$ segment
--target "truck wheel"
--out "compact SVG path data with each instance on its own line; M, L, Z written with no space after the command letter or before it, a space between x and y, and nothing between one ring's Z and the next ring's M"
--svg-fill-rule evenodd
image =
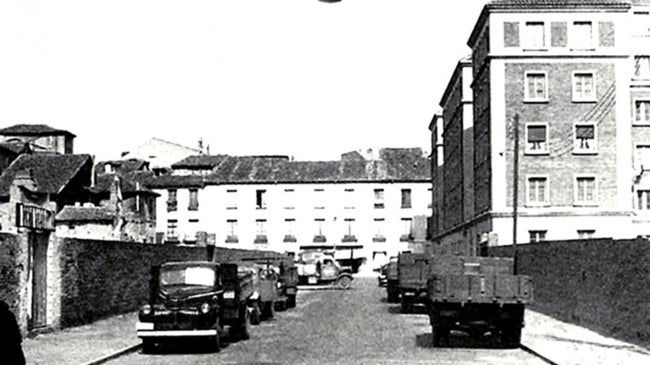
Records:
M281 300L275 302L275 310L278 311L283 311L287 309L286 301Z
M409 300L404 297L402 297L401 300L401 308L400 306L401 313L402 313L406 314L410 312L411 308L411 305L410 300Z
M346 275L347 276L342 276L338 278L337 283L338 287L345 290L350 289L351 285L351 281L352 281L350 277Z
M259 304L259 302L255 301L252 305L251 309L250 322L253 325L259 325L261 321L261 312Z
M263 308L262 315L264 319L268 319L273 318L275 313L274 302L270 301L263 303Z
M387 301L390 303L395 303L399 302L399 293L393 286L389 286L388 288L387 286Z
M243 306L243 311L240 310L240 317L236 332L236 336L238 340L246 340L250 338L250 315L248 310L246 306Z
M143 338L142 343L142 353L145 354L153 354L155 351L155 342L151 339L147 338Z
M296 307L296 295L289 295L287 298L287 308L292 308Z
M432 344L434 347L438 347L443 346L448 338L449 334L449 329L443 326L438 325L434 325L433 327L432 325Z
M507 324L502 327L501 332L501 342L504 347L509 348L515 348L519 347L521 340L521 334L522 328L518 325Z
M221 349L221 345L220 332L219 321L217 317L217 320L215 324L215 328L217 329L217 333L211 341L211 347L214 352L219 352Z

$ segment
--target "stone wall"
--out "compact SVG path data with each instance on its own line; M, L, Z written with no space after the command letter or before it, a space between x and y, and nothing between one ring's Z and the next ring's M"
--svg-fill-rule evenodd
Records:
M61 282L61 304L60 325L65 327L88 323L103 317L136 310L147 300L150 266L167 261L182 260L204 260L206 256L206 248L171 246L173 245L156 245L128 242L69 239L62 239L60 248Z
M24 264L26 255L23 248L19 236L7 233L0 233L0 300L5 301L16 316L19 317L21 296L21 291L24 285L21 285L21 275L24 275L26 268Z
M534 309L562 320L590 328L607 335L633 342L646 345L650 343L650 267L650 241L644 239L628 240L595 239L591 240L556 241L522 245L518 246L518 272L533 277L535 302L530 306ZM512 246L490 247L490 256L511 256Z

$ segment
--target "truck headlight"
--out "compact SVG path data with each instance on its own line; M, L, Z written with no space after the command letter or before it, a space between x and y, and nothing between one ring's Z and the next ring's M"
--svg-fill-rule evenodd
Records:
M150 315L152 313L152 309L151 305L147 304L144 304L141 309L141 313L146 316Z
M209 303L203 303L200 308L200 312L204 314L205 314L209 313L210 309L210 307Z
M223 298L226 299L234 299L235 297L235 292L233 291L226 291L225 293L224 291Z

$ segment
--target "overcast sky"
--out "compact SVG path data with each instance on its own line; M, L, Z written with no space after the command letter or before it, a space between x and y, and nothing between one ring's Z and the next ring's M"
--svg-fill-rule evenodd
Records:
M42 123L76 133L75 153L92 153L102 160L119 158L121 151L133 149L152 136L192 146L201 138L210 146L210 154L288 154L300 160L336 160L342 152L371 147L420 147L430 150L428 125L457 61L470 52L466 43L485 0L346 0L331 4L310 0L58 0L54 1L2 0L0 4L0 127L21 123Z

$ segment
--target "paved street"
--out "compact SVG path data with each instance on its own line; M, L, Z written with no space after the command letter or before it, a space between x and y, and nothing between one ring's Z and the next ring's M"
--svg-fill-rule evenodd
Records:
M428 364L546 364L541 360L519 349L509 350L499 349L491 339L487 337L479 342L472 342L457 333L448 348L430 348L430 328L427 316L422 314L400 314L397 305L385 303L385 289L378 287L374 278L356 278L352 291L328 290L302 290L299 294L297 307L289 311L277 313L275 319L253 328L250 340L229 344L218 353L210 353L201 348L185 349L168 347L153 355L134 353L113 360L112 364L205 364L214 363L239 364L299 364L303 363L374 364L394 364L403 363Z

